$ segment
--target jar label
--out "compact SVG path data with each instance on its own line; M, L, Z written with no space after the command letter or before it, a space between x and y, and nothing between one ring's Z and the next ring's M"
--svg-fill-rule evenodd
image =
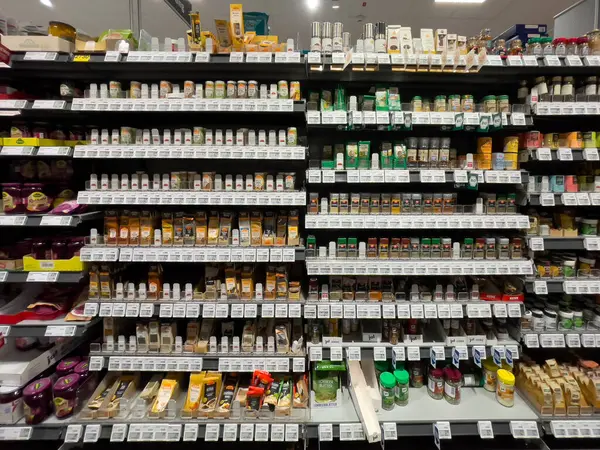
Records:
M43 212L50 207L50 202L48 197L44 193L40 192L33 192L28 196L27 201L27 210L33 212Z

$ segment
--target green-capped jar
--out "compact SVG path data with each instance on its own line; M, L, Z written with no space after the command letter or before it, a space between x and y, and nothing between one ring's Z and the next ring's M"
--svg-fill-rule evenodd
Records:
M482 100L483 105L484 109L484 112L491 113L496 113L497 111L497 103L496 96L492 95L488 95L490 96L485 96Z
M435 97L434 102L434 111L437 112L445 112L447 111L446 106L446 96L442 95L440 95Z
M450 95L448 101L448 107L449 111L454 112L460 112L461 110L461 96L459 95Z
M395 370L393 374L396 380L395 395L395 404L399 406L405 406L408 404L409 394L409 373L405 370Z
M422 112L423 110L423 101L421 97L419 96L414 96L411 103L412 103L412 111L415 112Z
M382 402L382 409L387 410L391 410L394 408L395 400L395 396L396 380L393 374L388 372L383 372L380 376L380 390Z
M506 112L506 113L510 112L510 105L509 96L507 95L501 95L497 97L497 112Z

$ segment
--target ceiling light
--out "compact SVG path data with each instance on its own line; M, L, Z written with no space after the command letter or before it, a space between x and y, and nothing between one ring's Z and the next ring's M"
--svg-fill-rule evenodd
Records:
M466 4L468 3L473 4L480 4L485 2L485 0L434 0L436 4L437 3L461 3Z
M306 0L306 4L309 10L314 10L318 8L319 6L319 0Z
M40 0L40 3L45 6L49 8L53 8L54 6L51 0Z
M340 8L340 4L339 0L332 0L332 9L338 9Z

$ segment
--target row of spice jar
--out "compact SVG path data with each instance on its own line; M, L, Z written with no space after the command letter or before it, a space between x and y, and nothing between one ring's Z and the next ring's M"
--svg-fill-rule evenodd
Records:
M38 238L28 238L22 241L17 242L10 246L0 247L0 259L4 260L15 259L20 259L27 255L30 255L39 260L61 260L70 259L75 256L78 256L80 250L85 244L85 237L40 237Z
M590 217L580 216L576 216L574 210L562 210L558 213L551 214L545 211L537 211L532 209L528 211L530 225L527 234L533 236L562 237L589 236L598 236L598 219Z
M76 193L65 184L54 185L43 183L2 183L2 194L3 212L6 214L41 214L46 213L66 202L76 198Z
M596 259L590 255L580 256L571 253L557 252L553 252L550 258L546 256L537 254L534 261L536 268L536 276L539 278L563 278L567 279L586 278L600 278L600 270L596 269Z
M584 78L576 78L572 76L562 76L547 77L541 76L535 78L534 83L529 83L525 80L521 80L517 95L520 103L533 103L536 97L538 98L549 95L554 96L564 96L587 95L585 96L597 95L600 90L599 78L595 76L591 76Z
M128 89L124 91L120 82L111 80L108 84L101 84L91 83L86 93L86 97L93 99L123 98L140 99L193 98L202 99L284 99L301 100L300 82L281 80L276 83L266 84L261 84L253 80L226 81L218 80L216 81L205 81L204 84L191 81L184 81L183 90L179 84L161 80L160 83L149 84L136 81L130 81Z
M85 140L88 133L83 126L73 125L67 129L61 125L53 125L43 122L37 122L31 123L16 121L12 123L11 128L7 131L0 131L0 137L19 138L32 138L45 139L62 140L81 141Z
M594 49L591 48L588 36L569 38L559 37L554 39L550 37L540 37L530 38L526 43L524 49L523 42L519 39L513 39L507 44L506 40L502 39L498 39L494 42L494 46L491 53L503 57L511 55L529 55L540 56L555 55L560 56L573 55L584 56L600 54L600 42L593 41Z
M10 179L21 181L54 181L65 182L71 179L73 175L72 161L61 159L54 159L50 161L36 160L29 159L27 160L13 160L10 164Z
M434 98L433 104L430 99L419 96L413 96L411 103L411 110L414 112L476 112L473 95L451 95L447 97L444 95L439 95ZM480 101L482 105L482 112L491 113L503 112L507 113L511 111L510 100L508 95L488 95L483 97Z

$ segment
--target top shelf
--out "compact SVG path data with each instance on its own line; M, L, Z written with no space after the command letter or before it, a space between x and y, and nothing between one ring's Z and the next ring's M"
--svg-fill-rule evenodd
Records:
M525 76L551 75L577 75L582 76L597 75L600 71L600 57L549 57L550 59L531 56L514 57L504 60L497 56L490 55L486 64L480 67L475 65L465 74L466 58L462 55L457 63L451 56L442 63L442 55L426 55L412 56L381 54L353 54L350 63L344 66L344 56L323 55L316 58L314 54L304 55L298 53L247 53L210 55L203 53L177 52L132 52L128 55L119 55L115 51L108 54L82 54L74 55L49 52L12 53L10 70L0 72L0 78L63 79L66 71L70 78L79 80L141 78L148 80L161 80L168 74L169 78L186 79L201 74L207 76L221 73L245 75L258 80L273 79L279 77L295 80L380 81L412 81L439 83L438 77L442 72L447 82L467 80L471 83L511 83Z

